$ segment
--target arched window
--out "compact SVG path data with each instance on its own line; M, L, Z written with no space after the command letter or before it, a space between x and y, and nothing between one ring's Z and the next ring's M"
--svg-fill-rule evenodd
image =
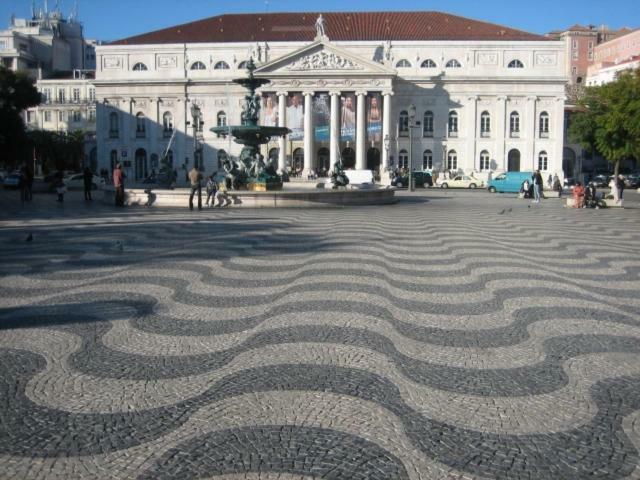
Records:
M520 127L520 118L518 113L513 111L510 115L510 136L513 137L519 137Z
M543 171L549 170L548 169L548 159L547 152L545 151L541 151L538 156L538 170Z
M408 112L404 110L400 112L399 117L398 129L399 131L399 136L408 136L409 130L409 119Z
M230 68L228 64L224 61L218 61L214 66L214 70L225 70Z
M246 69L247 67L248 61L242 61L238 64L237 68L240 69Z
M408 154L407 150L403 149L399 151L398 158L398 168L405 169L409 168L408 167Z
M109 138L118 138L119 136L119 120L118 113L114 112L109 113Z
M431 150L428 149L423 152L423 170L432 170L433 168L433 154Z
M421 65L421 68L436 68L437 66L435 62L431 59L427 59L423 61Z
M425 111L423 118L423 137L433 137L434 133L434 117L433 112L429 111Z
M458 168L457 163L457 154L455 150L451 150L448 152L447 161L447 169L451 171L457 171Z
M451 137L457 137L458 135L458 117L457 112L453 111L452 110L449 114L448 121L448 136Z
M204 63L200 61L197 61L193 63L190 68L192 70L206 70L206 67Z
M144 138L146 135L146 121L145 116L142 112L138 112L136 116L136 137L139 138Z
M508 63L508 68L524 68L524 66L523 64L520 60L516 59L515 59Z
M139 62L133 65L133 71L147 71L148 69L146 65L143 63Z
M549 135L549 117L548 112L544 111L540 113L539 120L539 133L541 138L547 138Z
M225 112L220 110L217 114L216 119L216 123L218 127L222 127L227 126L227 117ZM219 137L224 136L218 132L217 137Z
M409 68L412 66L410 62L409 61L405 59L400 59L396 64L396 68Z
M490 170L490 156L488 151L484 150L480 153L479 171L480 170L481 171Z
M165 137L169 137L172 135L173 131L173 117L171 113L166 111L163 115L163 136Z
M481 137L489 137L490 135L491 127L490 116L489 112L485 111L481 113L481 122L480 127L481 133Z
M455 59L452 59L448 61L445 66L447 68L461 68L461 66L460 62Z

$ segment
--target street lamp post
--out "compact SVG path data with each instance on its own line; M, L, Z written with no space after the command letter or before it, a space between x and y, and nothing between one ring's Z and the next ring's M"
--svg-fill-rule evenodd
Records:
M385 150L386 158L386 168L384 174L390 177L389 153L390 141L389 135L387 133L384 137L383 142ZM382 182L382 177L381 180ZM385 181L386 183L386 178Z
M194 146L194 167L200 170L199 159L198 150L199 152L198 137L198 131L200 127L200 110L198 106L194 103L192 103L191 108L192 124L193 128Z
M447 147L446 142L445 144L443 140L442 148L443 152L443 159L442 166L443 176L447 168Z

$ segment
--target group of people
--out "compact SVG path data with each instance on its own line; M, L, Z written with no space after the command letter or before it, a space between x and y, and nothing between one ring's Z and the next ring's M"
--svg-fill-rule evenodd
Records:
M525 180L522 185L520 191L524 198L533 198L535 203L539 203L543 197L544 181L540 170L537 170L532 174L531 181ZM560 197L562 193L562 186L557 175L553 176L549 175L547 182L550 189L557 192Z
M217 172L214 172L212 175L208 176L205 185L206 197L205 206L210 207L214 207L216 204L223 205L223 200L222 196L226 193L226 180L219 185L216 181ZM188 175L190 184L190 188L189 207L191 211L195 208L193 203L194 197L197 195L198 210L202 210L202 187L203 175L195 166L189 171Z
M577 182L573 189L573 208L599 208L597 191L594 182L589 182L585 188L580 182ZM619 175L611 180L611 190L614 200L622 201L624 188L625 188L624 179L622 175Z

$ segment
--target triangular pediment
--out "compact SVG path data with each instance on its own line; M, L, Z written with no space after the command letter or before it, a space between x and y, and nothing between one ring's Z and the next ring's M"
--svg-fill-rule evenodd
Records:
M261 66L255 70L255 76L279 77L284 76L288 77L293 76L325 76L366 75L372 77L391 77L397 75L395 70L381 64L361 58L346 50L332 44L323 38L286 55Z

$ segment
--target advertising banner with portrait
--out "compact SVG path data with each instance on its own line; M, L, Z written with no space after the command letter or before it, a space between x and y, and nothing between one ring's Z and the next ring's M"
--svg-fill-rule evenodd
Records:
M260 124L264 126L278 126L278 100L277 96L273 93L267 93L262 95L262 102Z
M330 138L330 96L326 93L319 93L314 96L313 101L313 117L315 136L315 140L319 142L328 142Z
M366 128L367 130L367 141L377 143L381 141L382 137L382 113L381 94L377 93L372 93L367 98L366 114L367 122Z
M356 100L354 92L349 94L343 94L341 97L341 113L340 120L341 124L340 131L340 137L341 141L354 141L356 137Z
M290 94L287 99L286 116L286 127L292 130L288 137L292 140L301 140L304 136L304 104L302 95L298 93L294 94Z

